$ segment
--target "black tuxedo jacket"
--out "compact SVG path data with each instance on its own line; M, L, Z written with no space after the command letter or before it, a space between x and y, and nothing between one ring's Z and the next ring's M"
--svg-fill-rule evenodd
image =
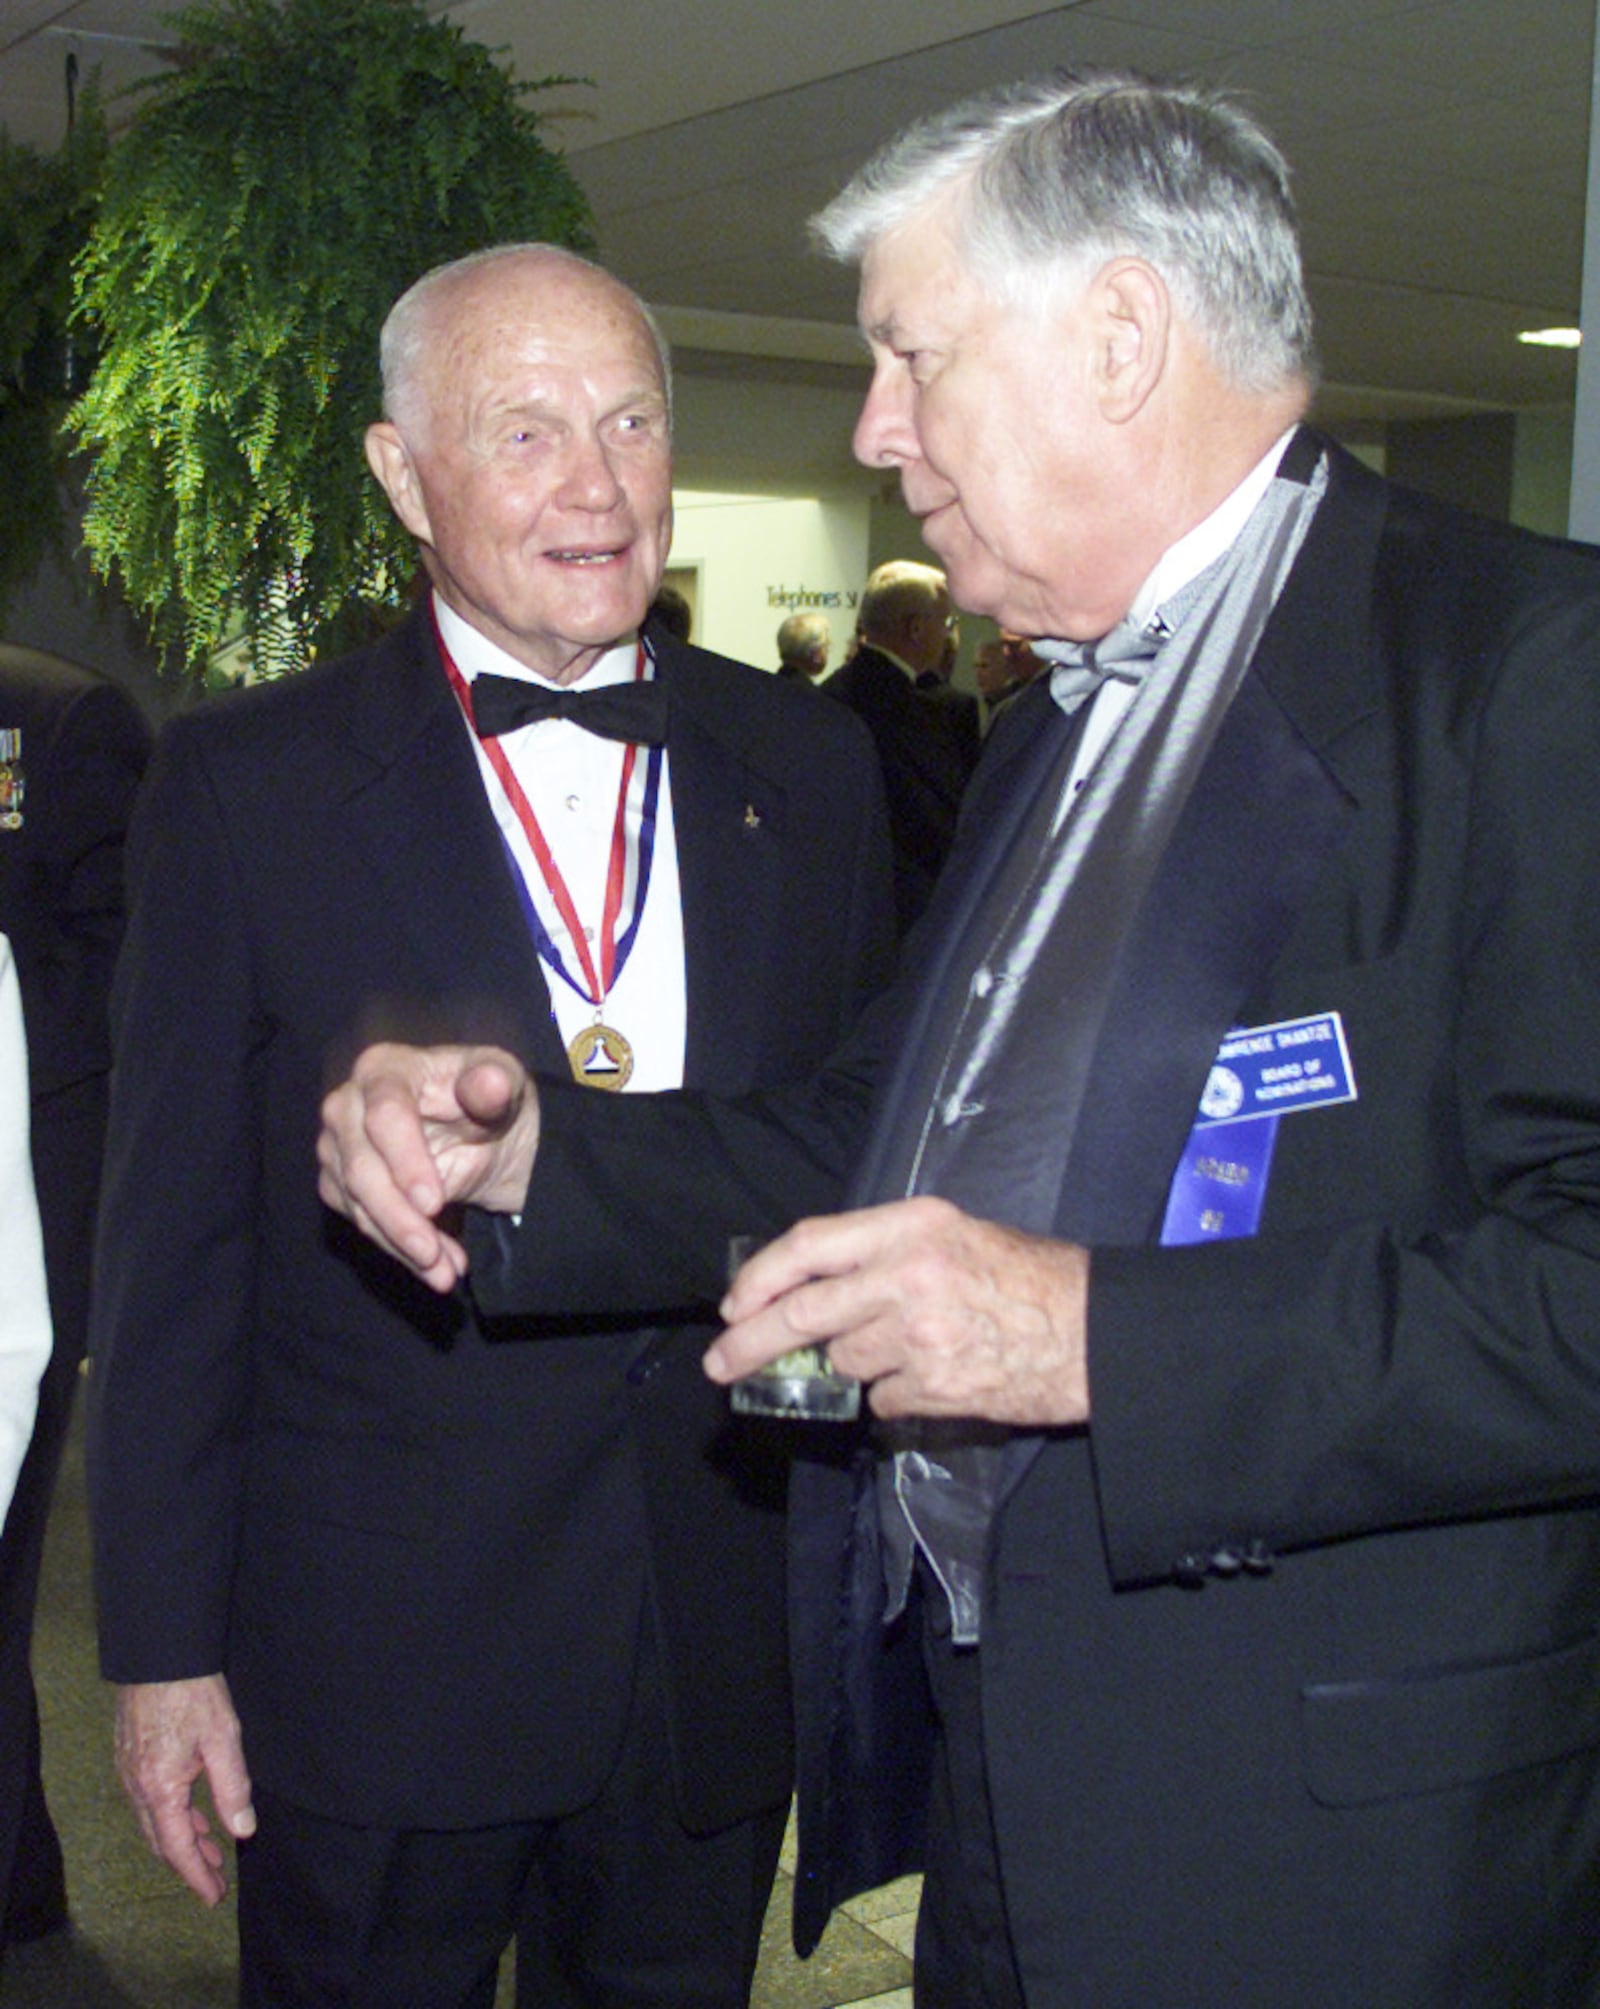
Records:
M894 661L868 644L863 646L821 687L856 712L865 722L877 747L888 805L895 860L896 907L900 927L907 930L926 907L953 841L962 794L975 766L979 751L976 706L949 693L917 690Z
M313 1153L320 1097L373 1036L493 1038L547 1069L564 1066L545 983L425 608L389 639L343 663L206 708L167 729L135 831L135 896L116 1004L118 1063L99 1260L91 1447L104 1672L123 1683L226 1671L257 1780L304 1807L357 1824L459 1826L553 1815L585 1802L603 1780L624 1721L639 1629L649 1613L662 1646L678 1797L688 1823L706 1830L782 1800L789 1786L779 1480L697 1368L706 1332L692 1322L479 1321L466 1299L435 1300L319 1206ZM745 1087L790 1076L828 1050L878 977L889 916L886 847L871 747L852 721L763 675L657 636L659 673L670 694L669 768L683 897L690 1081Z
M1533 539L1392 489L1332 448L1329 492L1143 905L1102 1030L1054 1226L1091 1247L1088 1430L1016 1437L992 1540L980 1652L986 1749L1007 1908L1031 2009L1577 2004L1600 1998L1600 1147L1600 818L1600 566L1591 552ZM915 1640L884 1627L871 1454L801 1460L791 1493L793 1624L801 1754L797 1940L813 1944L831 1904L917 1863L930 1735ZM816 1160L859 1161L851 1197L871 1200L881 1148L927 1115L900 1091L893 1055L915 1049L921 1000L956 973L994 868L1067 729L1041 685L1008 708L968 797L962 839L909 961L842 1066L806 1097L707 1110L683 1095L632 1113L631 1149L670 1135L681 1164L716 1159L719 1182L693 1188L746 1210L790 1173L817 1205ZM1169 1183L1224 1033L1332 1010L1342 1015L1359 1099L1283 1118L1259 1233L1190 1249L1157 1246ZM659 1275L710 1262L712 1226L679 1215ZM669 1201L647 1190L613 1233L660 1239ZM546 1140L555 1177L577 1117L558 1096ZM527 1302L538 1288L512 1255L502 1289ZM866 1086L877 1081L878 1111L861 1155Z

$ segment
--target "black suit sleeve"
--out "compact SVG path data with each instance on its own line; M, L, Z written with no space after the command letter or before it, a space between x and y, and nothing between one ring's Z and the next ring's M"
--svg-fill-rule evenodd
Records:
M985 761L985 784L966 797L955 852L933 901L901 945L893 980L876 994L830 1057L811 1077L731 1100L693 1089L649 1096L598 1097L567 1082L542 1083L542 1142L519 1226L469 1210L467 1235L474 1296L487 1314L653 1311L713 1304L724 1290L728 1235L774 1236L804 1216L834 1211L846 1202L869 1134L874 1098L892 1071L924 981L946 930L962 912L968 875L992 844L995 819L1003 815L1047 723L1060 715L1042 706ZM853 898L838 889L838 912L870 940L880 927L875 844L863 846Z
M241 1504L250 1368L248 1336L254 1316L261 1150L252 1058L265 1038L229 838L212 784L181 721L165 733L130 835L130 924L113 997L113 1023L118 1054L96 1261L89 1430L103 1672L114 1682L145 1681L209 1674L222 1667ZM195 1263L204 1264L204 1289L195 1288Z
M840 1067L812 1086L724 1101L698 1090L605 1098L571 1083L541 1081L542 1131L538 1161L518 1227L474 1211L469 1216L468 1243L474 1296L485 1313L668 1315L671 1310L703 1312L725 1288L727 1239L734 1232L771 1238L804 1215L836 1210L865 1128L871 1073Z

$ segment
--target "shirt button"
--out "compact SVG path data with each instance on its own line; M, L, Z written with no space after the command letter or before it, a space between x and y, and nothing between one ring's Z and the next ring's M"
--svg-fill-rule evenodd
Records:
M576 812L581 807L581 798L576 794L569 794L566 799L565 806L569 812Z

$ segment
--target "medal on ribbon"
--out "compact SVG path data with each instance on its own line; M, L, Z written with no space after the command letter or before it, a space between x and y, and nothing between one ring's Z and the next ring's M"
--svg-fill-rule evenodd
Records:
M568 1042L567 1053L574 1078L581 1084L616 1092L624 1087L633 1070L633 1055L630 1043L613 1028L598 1020Z
M524 833L547 890L563 922L581 971L574 975L540 916L515 854L506 845L514 883L538 953L549 969L594 1008L594 1020L566 1043L572 1078L582 1085L616 1093L625 1087L633 1072L634 1054L628 1038L605 1020L604 1005L631 952L645 908L653 859L664 748L651 747L645 765L638 814L638 842L629 843L629 810L640 788L637 744L625 744L596 955L592 954L570 893L532 807L497 739L479 741ZM448 677L468 719L472 720L470 689L439 636L439 646ZM644 678L651 663L642 636L637 651L635 678Z

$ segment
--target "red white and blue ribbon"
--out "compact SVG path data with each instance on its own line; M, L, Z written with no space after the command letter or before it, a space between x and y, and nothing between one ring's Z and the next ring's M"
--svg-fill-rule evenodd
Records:
M573 900L532 807L498 740L479 741L514 813L581 966L579 976L570 971L539 912L511 846L506 845L519 898L537 950L549 968L598 1012L623 971L636 939L648 897L655 846L664 748L652 747L641 770L638 745L625 744L596 953L592 953ZM437 639L445 671L470 726L473 722L470 688L440 635ZM643 680L654 666L642 636L638 645L634 677Z

